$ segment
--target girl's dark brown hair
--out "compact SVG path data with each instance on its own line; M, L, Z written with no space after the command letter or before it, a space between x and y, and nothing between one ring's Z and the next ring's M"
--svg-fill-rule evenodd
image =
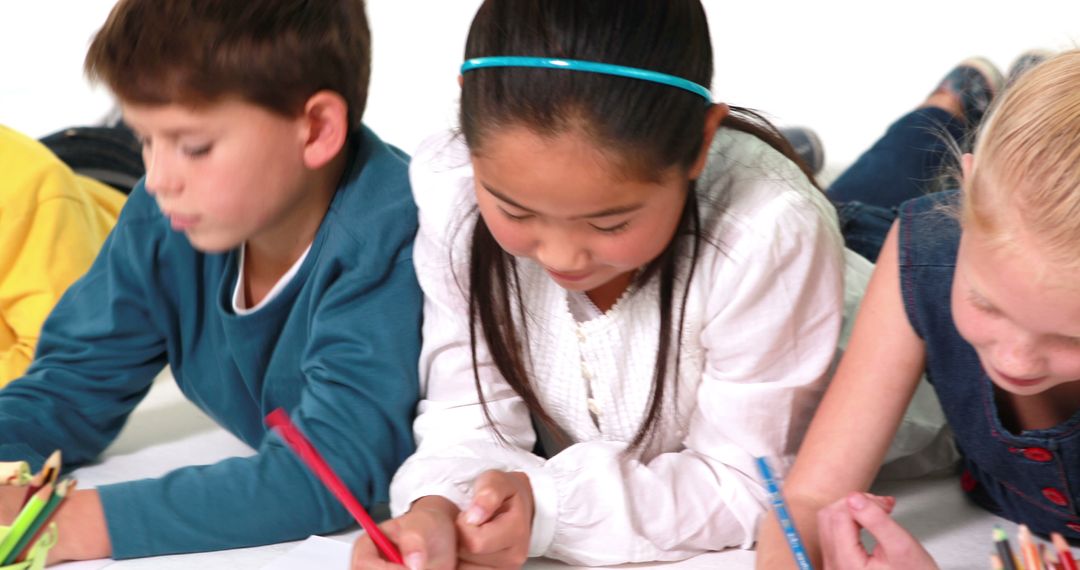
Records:
M631 177L648 181L672 167L690 168L700 153L708 104L697 94L647 81L582 72L526 68L491 68L470 71L463 76L460 112L460 127L472 154L481 154L489 134L507 127L525 127L541 135L552 136L576 130L588 136ZM670 74L710 87L713 73L713 53L705 14L700 0L485 0L471 25L465 58L489 56L533 56L577 59L636 67ZM515 258L502 251L479 215L471 239L469 282L469 315L475 384L489 422L493 425L480 384L476 359L477 333L482 334L497 370L524 401L532 414L553 433L562 433L540 403L527 366L528 337ZM636 273L636 286L658 278L660 327L658 349L647 412L627 452L645 447L662 415L667 383L677 381L686 301L702 241L697 196L692 182L675 236L659 256ZM721 125L754 135L796 161L811 181L813 176L768 121L750 110L734 107ZM675 293L677 274L686 267L682 291ZM668 371L669 354L675 352L674 371ZM678 323L676 337L672 338L673 321Z
M347 100L350 128L359 128L367 100L371 53L370 36L363 0L120 0L92 42L83 65L92 80L103 80L122 101L144 104L207 104L232 95L286 116L296 116L311 95L321 90L332 90Z

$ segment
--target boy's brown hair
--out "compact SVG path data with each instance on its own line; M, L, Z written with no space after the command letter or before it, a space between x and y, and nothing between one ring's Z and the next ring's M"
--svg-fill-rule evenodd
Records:
M207 104L229 97L238 97L283 115L295 116L314 92L331 89L347 101L350 127L359 127L366 103L370 73L370 36L363 0L120 0L92 42L85 60L85 69L91 80L102 80L121 100L141 104Z

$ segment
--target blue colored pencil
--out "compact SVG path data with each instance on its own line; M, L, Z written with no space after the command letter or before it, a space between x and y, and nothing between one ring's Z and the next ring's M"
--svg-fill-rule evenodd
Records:
M756 461L758 469L763 479L770 497L772 506L776 514L789 547L800 570L814 570L805 550L800 536L790 516L784 499L768 465L765 457L757 457Z

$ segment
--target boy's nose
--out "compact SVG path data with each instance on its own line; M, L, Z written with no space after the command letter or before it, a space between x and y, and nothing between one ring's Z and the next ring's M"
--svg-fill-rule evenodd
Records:
M179 191L180 187L179 177L177 176L174 168L166 154L155 149L155 151L145 153L146 173L146 180L145 185L148 192L152 195L159 195L166 196L174 194Z

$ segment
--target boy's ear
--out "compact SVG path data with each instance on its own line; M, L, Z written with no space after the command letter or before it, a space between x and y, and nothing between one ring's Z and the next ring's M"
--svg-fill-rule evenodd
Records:
M689 174L689 179L696 179L700 176L706 165L711 145L716 132L722 122L728 115L730 111L729 107L725 104L721 103L711 105L706 113L703 129L703 137L702 145L697 158L691 168Z
M349 133L348 106L343 97L333 91L323 90L312 95L305 104L301 118L303 126L303 156L305 165L312 169L319 169L338 156L345 144Z

